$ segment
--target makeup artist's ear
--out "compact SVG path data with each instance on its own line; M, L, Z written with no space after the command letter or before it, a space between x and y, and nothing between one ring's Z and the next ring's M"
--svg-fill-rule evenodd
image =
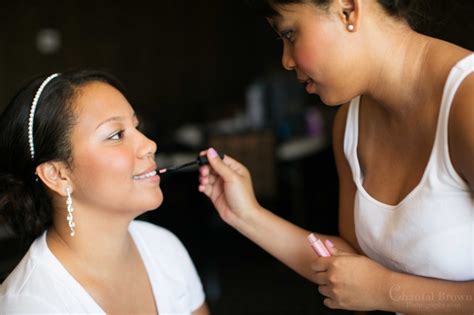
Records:
M336 6L338 16L340 20L344 25L345 29L351 32L355 32L358 30L360 23L360 14L362 2L361 0L336 0Z
M36 169L36 174L45 185L51 190L62 196L66 196L66 187L70 186L69 170L66 165L62 162L58 162L46 162L39 165Z

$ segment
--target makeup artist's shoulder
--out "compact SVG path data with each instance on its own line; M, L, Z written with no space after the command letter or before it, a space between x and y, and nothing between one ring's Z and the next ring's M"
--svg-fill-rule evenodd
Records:
M428 84L435 84L437 89L440 83L443 87L447 76L457 62L472 53L472 52L462 47L441 39L431 38L429 44L429 48L424 59L426 74L424 77L424 81Z
M453 100L449 121L448 130L450 145L450 151L451 159L456 170L466 181L470 186L472 191L474 191L474 165L472 161L474 158L474 74L472 71L463 81L457 91Z

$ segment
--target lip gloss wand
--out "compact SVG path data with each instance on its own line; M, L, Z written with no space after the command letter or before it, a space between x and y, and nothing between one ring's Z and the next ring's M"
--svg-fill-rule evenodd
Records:
M158 171L159 174L170 173L174 172L187 167L195 165L199 165L200 166L209 164L208 158L205 156L198 156L195 161L188 162L181 165L167 168L163 168ZM221 159L225 158L223 153L218 153Z

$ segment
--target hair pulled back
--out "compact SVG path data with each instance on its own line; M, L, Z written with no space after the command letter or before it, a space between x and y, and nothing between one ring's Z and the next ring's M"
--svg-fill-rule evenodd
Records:
M37 77L20 90L13 98L0 116L0 215L13 230L17 234L26 242L30 242L46 230L52 223L53 211L51 197L42 183L35 175L35 170L38 165L50 161L62 161L70 166L72 162L72 148L70 139L71 131L75 123L74 106L74 100L81 87L90 82L99 81L112 85L123 93L123 89L120 83L111 75L103 71L87 70L65 72L52 80L46 85L38 101L34 119L34 127L33 134L35 150L35 156L34 161L31 157L28 139L28 125L30 108L34 97L41 83L45 80L46 76Z
M424 16L421 12L422 1L418 0L376 0L377 2L389 16L405 20L413 28L417 28L420 18ZM276 6L289 4L312 3L321 8L328 8L333 0L248 0L249 5L255 9L261 14L267 17L277 16L279 14L275 9Z

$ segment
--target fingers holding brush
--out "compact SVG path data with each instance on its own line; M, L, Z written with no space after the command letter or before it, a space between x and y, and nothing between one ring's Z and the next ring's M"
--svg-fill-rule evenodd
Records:
M214 185L217 179L215 172L211 172L210 168L207 166L202 166L200 169L200 175L199 180L201 184L208 185Z
M200 171L200 181L199 190L209 197L218 211L223 220L232 225L234 223L247 212L259 207L254 194L250 174L245 166L233 159L227 155L222 160L215 150L211 148L209 150L201 152L201 154L205 153L209 161L209 165L201 166Z

